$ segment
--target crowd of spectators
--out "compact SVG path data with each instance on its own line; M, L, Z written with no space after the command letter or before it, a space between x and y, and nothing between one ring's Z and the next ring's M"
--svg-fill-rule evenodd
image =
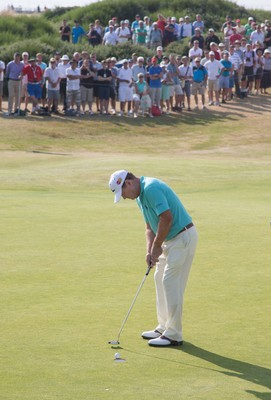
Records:
M41 109L47 108L49 112L60 113L60 100L62 105L62 111L67 115L84 115L87 111L90 116L94 114L94 108L101 115L115 115L117 111L116 101L119 101L118 116L128 115L136 118L140 115L152 117L162 113L181 112L183 108L191 112L191 96L193 96L195 108L210 106L219 106L228 102L235 96L241 98L262 94L268 94L267 90L271 85L271 26L268 20L262 23L256 23L252 17L248 18L247 25L242 25L240 19L232 20L228 15L218 34L212 28L206 29L202 16L198 15L193 23L188 15L178 20L174 17L165 18L159 14L157 21L151 22L147 16L142 19L138 14L132 24L127 20L118 22L116 16L110 20L107 27L103 28L98 20L90 24L88 32L75 20L72 29L64 19L59 31L62 40L78 44L84 36L93 47L99 44L108 45L117 45L128 41L153 49L153 57L145 58L140 54L131 54L129 59L119 60L113 57L98 61L95 53L87 50L69 55L56 52L50 59L49 66L44 61L41 52L30 58L27 52L13 54L15 58L6 65L0 60L0 110L2 110L2 97L4 73L8 81L8 105L7 116L14 114L23 104L26 112L30 112L27 103L32 102L32 114L40 113ZM166 47L171 43L188 37L190 48L187 55L166 54Z

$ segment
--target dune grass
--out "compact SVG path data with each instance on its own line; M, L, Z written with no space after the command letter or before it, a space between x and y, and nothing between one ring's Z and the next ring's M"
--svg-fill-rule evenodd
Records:
M139 126L127 119L112 123L95 120L95 127L88 120L50 120L50 125L41 119L38 126L34 117L21 120L1 119L0 146L1 151L0 164L0 247L1 332L0 339L0 400L16 400L151 399L155 398L212 400L223 399L267 399L271 397L270 329L270 194L270 135L265 129L270 123L270 115L262 108L257 117L235 111L231 119L210 115L207 120L197 115L181 121L173 117L167 132L162 119L156 124L149 121ZM148 277L122 334L120 349L112 348L106 343L115 338L146 270L145 263L144 223L136 204L128 200L115 205L107 184L110 172L124 167L139 175L157 176L171 185L179 195L193 217L199 232L199 245L186 292L184 315L184 346L179 349L151 349L140 337L141 331L153 328L156 324L154 297L153 272ZM116 363L113 356L116 351L125 359L125 363ZM263 124L261 130L257 129L260 120Z

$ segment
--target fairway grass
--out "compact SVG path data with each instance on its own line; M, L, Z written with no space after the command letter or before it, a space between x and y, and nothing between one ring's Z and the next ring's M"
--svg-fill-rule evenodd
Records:
M193 127L178 123L175 127L182 136L168 132L148 121L146 126L134 127L132 121L123 122L119 137L117 132L110 133L108 123L96 122L101 133L93 134L93 143L83 132L88 122L80 121L78 134L70 129L73 122L55 122L55 143L52 130L39 134L30 129L31 120L23 119L21 132L12 131L12 121L4 119L5 129L0 132L0 198L0 249L1 330L0 339L0 400L117 400L187 399L208 400L267 400L271 398L270 292L271 220L270 200L271 192L270 132L266 130L271 120L266 112L262 128L258 126L261 116L249 119L251 126L244 137L244 117L220 123L220 131L212 120L195 132ZM120 338L120 348L113 348L106 342L116 339L120 327L146 271L144 227L143 219L134 201L122 201L116 206L107 185L110 174L119 168L126 168L138 175L156 176L164 180L176 191L191 214L199 232L199 244L186 291L184 313L184 347L178 348L152 349L140 336L142 331L154 328L156 323L153 271L148 276ZM114 362L114 352L119 352L126 361L121 363ZM66 155L33 153L33 150L61 153Z

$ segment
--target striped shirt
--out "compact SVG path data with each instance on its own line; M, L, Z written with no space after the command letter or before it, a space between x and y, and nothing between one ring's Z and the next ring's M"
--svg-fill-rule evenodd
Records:
M238 71L240 67L243 63L239 55L235 52L229 56L229 59L232 63L234 67L234 71Z

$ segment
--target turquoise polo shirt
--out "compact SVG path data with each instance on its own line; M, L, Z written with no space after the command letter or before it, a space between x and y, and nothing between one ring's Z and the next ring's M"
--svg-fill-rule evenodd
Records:
M171 228L165 240L169 240L176 236L185 226L192 222L192 219L176 194L169 186L162 181L154 178L144 176L140 178L140 186L141 190L139 195L136 200L145 220L145 222L149 224L153 232L156 234L158 227L160 214L168 210L172 212L173 219Z

